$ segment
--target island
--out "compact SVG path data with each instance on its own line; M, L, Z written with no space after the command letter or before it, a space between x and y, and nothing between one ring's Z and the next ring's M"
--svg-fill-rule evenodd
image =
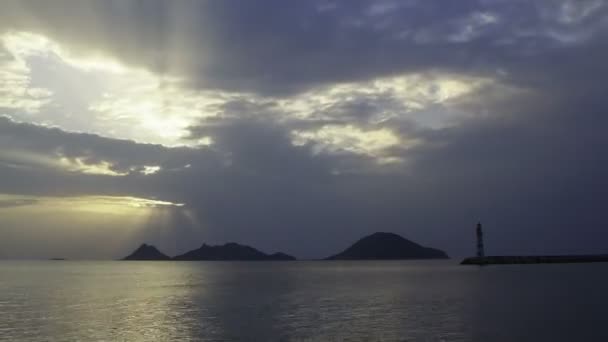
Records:
M340 253L333 255L321 260L403 260L426 259L449 259L448 255L443 250L422 246L397 234L385 232L378 232L362 238ZM163 260L186 261L292 261L297 259L293 256L280 252L268 254L250 246L231 242L220 245L209 245L204 243L198 248L173 257L167 256L151 245L143 244L123 260Z
M271 254L264 253L252 247L232 242L217 246L204 244L199 248L171 258L158 250L155 246L143 244L129 255L121 260L134 260L145 261L162 260L189 261L289 261L296 260L294 256L279 252Z
M148 245L144 243L133 252L121 260L129 260L134 261L132 260L143 261L164 261L172 259L161 252L154 246Z
M422 246L418 244L393 233L381 232L377 232L359 240L342 252L326 258L325 260L396 260L419 259L449 259L448 255L443 251L436 249Z
M228 261L285 261L296 260L295 257L282 253L266 254L252 247L232 242L221 245L210 245L204 244L199 248L174 257L173 260L196 260L219 261L223 260Z

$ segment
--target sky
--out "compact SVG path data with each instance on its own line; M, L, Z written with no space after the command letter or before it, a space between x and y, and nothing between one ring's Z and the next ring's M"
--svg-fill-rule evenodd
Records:
M487 254L608 253L608 212L604 203L608 195L608 105L605 82L608 77L608 2L600 0L349 0L265 1L3 0L0 4L0 258L120 258L145 241L172 255L209 243L240 242L268 252L282 251L302 258L319 258L334 254L368 233L391 231L424 245L442 249L452 256L473 255L475 223L484 223Z

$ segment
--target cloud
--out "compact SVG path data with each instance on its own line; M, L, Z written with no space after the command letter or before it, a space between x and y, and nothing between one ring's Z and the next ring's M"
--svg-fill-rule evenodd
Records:
M449 4L439 1L387 1L371 3L363 1L333 2L328 8L327 1L309 1L295 5L276 0L262 5L231 0L218 2L209 1L168 3L154 0L144 4L133 1L99 3L95 1L60 1L49 4L39 1L9 1L3 5L5 26L28 31L43 32L54 39L68 43L70 48L83 54L94 54L96 50L115 57L129 65L142 65L154 72L186 78L191 85L202 88L269 94L288 94L328 84L357 81L435 68L466 74L485 74L493 72L489 66L522 62L520 53L535 54L547 49L582 43L606 31L602 19L607 7L598 1L494 1L470 0Z
M124 138L146 143L161 143L168 146L206 144L212 142L183 139L188 127L204 118L230 114L238 105L250 105L248 116L256 114L253 105L260 109L281 113L283 119L295 119L342 121L342 131L346 132L352 124L351 120L364 119L357 124L377 123L395 117L406 115L423 125L442 125L444 120L436 115L416 115L419 111L428 109L430 105L445 107L449 102L495 81L487 78L432 72L415 73L319 87L292 97L261 97L251 94L214 91L195 91L184 88L184 81L123 65L108 57L77 57L59 44L43 35L25 32L9 32L1 37L10 56L18 60L23 69L18 92L41 99L36 102L25 102L15 94L7 95L6 111L17 119L32 123L59 126L68 130L92 133L114 138ZM83 90L78 85L83 82L89 85ZM108 169L102 165L97 170ZM76 161L72 167L79 168ZM32 112L41 112L33 117Z
M0 208L7 208L25 206L60 206L69 207L75 210L100 210L115 211L117 207L142 208L179 207L183 207L184 203L175 203L151 199L131 197L105 196L69 196L63 197L35 196L3 195L0 194Z
M4 208L8 208L24 206L32 205L37 203L37 200L33 199L22 199L16 198L18 199L0 199L0 209Z
M353 153L359 153L372 156L376 156L377 153L389 147L400 144L399 138L390 131L385 129L366 131L360 129L352 126L333 126L327 125L316 131L310 131L294 132L296 141L299 140L301 144L305 144L311 141L319 142L319 152L328 148L331 152L345 151Z
M18 119L36 124L59 125L66 129L99 134L109 137L129 139L147 143L160 143L173 146L183 144L180 139L189 125L194 121L209 114L204 113L206 107L220 101L223 95L216 92L195 92L184 89L177 78L154 74L140 68L126 66L109 57L91 56L81 57L69 52L65 47L41 34L11 31L0 36L0 42L5 50L6 62L2 64L4 76L0 86L3 96L0 108Z
M50 97L52 94L48 89L37 87L29 87L29 76L30 70L25 61L14 57L9 51L5 51L0 44L0 110L13 109L20 109L28 113L35 113L39 112L41 108L50 102Z
M142 144L127 140L120 140L101 137L96 135L68 132L55 128L16 122L7 117L0 117L0 183L3 193L62 196L69 195L109 195L151 197L165 198L171 201L171 194L163 194L159 187L145 184L151 182L150 177L158 177L161 173L174 174L192 163L193 156L207 156L211 151L183 147L177 148L168 148L160 145Z

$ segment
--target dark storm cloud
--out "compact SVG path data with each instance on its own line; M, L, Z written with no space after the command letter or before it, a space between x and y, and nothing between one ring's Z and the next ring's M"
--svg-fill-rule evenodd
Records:
M540 252L549 249L572 253L586 248L602 251L601 241L606 239L605 219L600 200L608 194L608 185L603 176L608 170L608 160L602 151L608 144L608 139L602 129L607 123L605 115L608 107L604 101L597 98L581 98L555 99L554 103L538 106L495 108L494 116L467 121L460 126L427 133L425 137L428 143L408 153L414 166L412 173L417 181L431 185L429 191L438 197L432 207L439 207L441 212L451 213L453 220L448 220L449 214L441 219L457 226L463 226L466 218L476 216L490 225L493 250L508 253L531 251Z
M188 148L175 148L171 149L160 145L146 144L139 144L132 141L106 138L93 134L66 132L58 128L16 122L5 116L0 116L0 144L3 148L0 152L0 160L4 159L4 162L27 163L36 163L36 157L20 159L20 153L12 153L12 151L22 151L21 156L26 157L30 154L57 159L65 158L69 160L77 159L85 165L95 165L104 162L109 163L112 171L119 172L124 172L146 166L162 166L169 169L182 167L187 164L193 151Z
M89 51L104 51L129 63L139 65L143 64L153 70L187 76L186 82L200 87L247 91L268 94L286 94L323 84L373 78L384 75L429 69L440 69L475 74L495 74L497 68L521 67L529 70L546 61L544 53L548 50L583 44L605 28L606 5L600 1L495 1L471 0L454 2L436 1L303 1L299 2L267 1L263 3L243 1L94 1L34 1L3 2L4 26L26 30L39 30L55 38Z
M200 149L170 148L73 133L0 119L0 145L3 151L28 151L56 157L81 158L88 163L109 162L116 172L149 165L163 166L158 174L114 177L22 168L13 161L0 163L0 189L12 193L90 193L147 195L184 203L196 213L205 238L217 242L236 240L270 251L280 248L297 256L314 257L329 255L367 232L393 231L457 255L470 253L473 227L478 219L486 223L489 250L498 253L604 252L606 214L601 201L608 195L607 120L608 107L603 89L608 73L606 6L603 1L478 1L289 1L131 2L124 1L4 2L5 27L39 30L71 46L100 50L132 64L142 64L153 70L190 76L185 80L190 86L253 92L250 99L227 102L214 109L221 115L190 127L191 140L211 136L214 145ZM317 86L411 72L432 71L485 76L496 82L451 104L454 109L468 114L441 128L420 127L404 116L381 122L373 119L379 111L407 109L390 94L353 96L323 109L324 116L313 120L295 119L263 95L290 94ZM393 146L387 152L405 161L398 165L380 165L369 156L346 152L318 153L313 144L293 145L291 131L318 128L332 124L349 124L363 129L388 128L402 136L420 141L415 147Z
M55 128L16 122L5 116L0 116L0 193L21 194L46 196L105 195L131 195L156 198L164 196L164 200L173 200L171 194L163 194L151 183L153 175L144 175L145 166L157 166L161 168L158 172L172 174L191 163L195 155L210 161L214 161L213 152L182 147L168 148L160 145L142 144L127 140L110 139L91 134L68 132ZM115 176L100 174L88 174L82 170L92 166L92 173L99 172L93 168L100 166L123 176Z

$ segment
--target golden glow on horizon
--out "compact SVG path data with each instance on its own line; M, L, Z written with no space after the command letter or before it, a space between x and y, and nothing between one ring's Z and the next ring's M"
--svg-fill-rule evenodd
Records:
M23 254L22 246L30 243L34 246L40 243L42 249L55 250L63 257L72 258L72 255L82 255L75 241L83 242L88 241L91 255L105 255L105 257L120 257L128 248L124 247L141 243L144 236L156 236L168 239L174 238L174 229L190 229L195 233L199 226L185 227L186 224L197 224L196 217L183 203L129 196L71 196L67 197L49 196L35 196L0 194L0 214L4 228L8 229L3 250L8 255L18 256ZM17 246L7 241L20 241ZM176 227L176 222L180 222L180 226ZM73 247L71 253L66 251ZM50 257L57 255L46 255ZM16 233L11 235L11 231Z
M77 235L81 239L95 236L104 237L104 244L109 248L132 240L137 236L151 229L162 229L165 234L169 235L172 228L172 216L188 217L189 211L183 204L166 201L128 196L72 196L68 197L30 196L0 194L0 214L6 222L13 222L24 227L23 234L47 235L60 234L67 239Z

